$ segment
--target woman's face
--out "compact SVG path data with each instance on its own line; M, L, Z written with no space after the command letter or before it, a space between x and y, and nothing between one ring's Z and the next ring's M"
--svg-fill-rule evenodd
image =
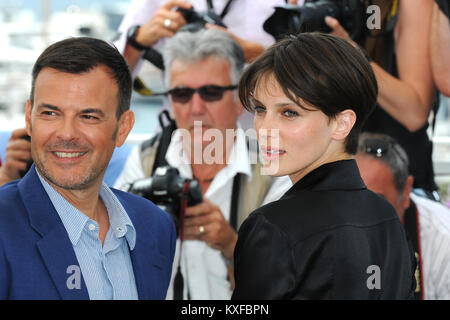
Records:
M325 163L334 161L333 133L336 127L336 121L327 117L322 111L299 99L300 104L313 111L304 110L286 96L273 75L266 75L259 80L254 93L254 103L255 111L254 124L257 132L259 145L263 158L265 173L275 176L289 175L294 184L312 170Z

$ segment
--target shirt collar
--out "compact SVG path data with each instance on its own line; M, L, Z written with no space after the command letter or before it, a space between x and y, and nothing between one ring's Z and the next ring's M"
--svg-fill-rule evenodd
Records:
M76 208L59 193L41 176L36 168L35 169L37 174L43 186L58 214L68 234L70 240L73 246L77 244L80 238L86 223L91 219ZM125 236L131 250L133 250L136 242L136 231L129 217L120 202L112 191L103 182L99 194L104 203L108 213L111 230L116 238L119 238Z
M285 194L283 198L289 197L305 190L318 191L343 190L358 190L367 189L361 177L355 159L350 159L348 160L343 160L327 163L322 165L310 172L292 186Z
M119 238L125 236L129 245L131 251L134 249L136 241L136 232L131 220L122 205L118 199L109 187L103 182L99 193L107 209L109 217L110 226L111 230L116 238Z

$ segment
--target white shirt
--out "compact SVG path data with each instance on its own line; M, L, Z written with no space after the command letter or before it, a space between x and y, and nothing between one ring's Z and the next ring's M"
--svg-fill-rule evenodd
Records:
M411 193L410 197L416 205L419 213L420 237L420 243L422 259L424 290L424 298L427 300L450 300L450 210L441 204Z
M220 251L210 247L203 241L190 240L184 241L182 249L181 268L185 283L184 288L184 297L187 298L187 289L189 288L190 299L202 299L228 300L231 296L231 290L225 261ZM226 220L229 221L229 217L233 180L234 176L238 173L243 173L251 180L252 175L245 136L243 130L237 130L236 139L229 157L229 164L218 172L204 196L220 208ZM181 136L176 130L167 151L166 159L169 164L179 170L181 176L192 179L192 171L181 143ZM138 179L145 178L139 156L139 148L135 148L129 158L122 173L114 184L116 188L126 189L128 184ZM292 186L290 179L286 176L276 178L262 204L277 200ZM173 298L173 282L177 269L179 257L179 240L177 246L172 273L172 278L167 295L168 300Z

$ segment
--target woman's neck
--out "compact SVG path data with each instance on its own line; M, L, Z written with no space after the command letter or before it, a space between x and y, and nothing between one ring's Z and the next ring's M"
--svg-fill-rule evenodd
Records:
M301 179L309 173L321 166L325 164L334 162L338 161L354 159L352 155L346 152L336 152L327 157L323 157L319 159L313 163L309 166L293 174L289 175L290 181L294 184L301 180Z

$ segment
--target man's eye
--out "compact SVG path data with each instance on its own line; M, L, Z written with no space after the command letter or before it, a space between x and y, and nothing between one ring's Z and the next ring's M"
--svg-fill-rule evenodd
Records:
M57 115L55 111L51 111L47 110L49 111L43 111L41 112L41 116L47 118L52 117L56 117Z
M99 120L99 118L95 116L89 115L82 115L82 119L83 118L87 120Z

